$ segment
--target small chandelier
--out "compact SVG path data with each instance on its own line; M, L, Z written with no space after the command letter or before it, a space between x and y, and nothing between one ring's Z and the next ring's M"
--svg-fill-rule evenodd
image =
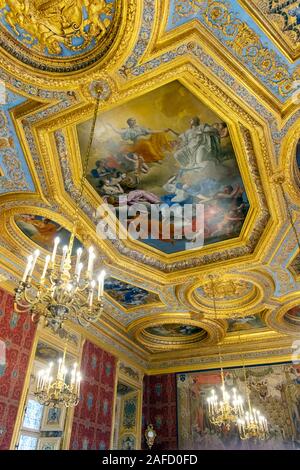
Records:
M243 414L243 400L241 396L236 394L238 393L234 387L231 391L227 391L224 382L224 376L222 370L222 377L221 394L220 398L216 393L215 389L212 389L211 394L207 399L208 407L208 414L210 422L215 426L219 428L223 431L229 431L231 427L232 423L237 422Z
M269 435L268 423L266 418L262 415L258 409L252 407L251 403L249 390L247 384L247 378L245 364L245 356L243 353L243 367L244 381L246 389L247 395L248 409L243 411L243 413L237 421L237 425L240 439L245 440L251 439L258 440L264 440L268 439ZM241 336L239 332L239 339L240 345L242 345Z
M58 365L56 373L56 377L54 377L54 364L51 362L46 370L41 370L38 375L35 394L40 404L47 406L51 406L55 408L59 406L64 406L68 408L74 407L79 403L80 397L80 391L81 375L79 371L77 371L77 364L75 363L72 370L68 371L65 364L66 350L65 348L63 358L58 359Z
M250 411L246 411L242 417L237 421L239 435L242 440L251 439L261 440L265 440L269 437L268 423L266 418L262 415L261 415L259 411L254 408L250 408Z
M39 280L36 284L32 281L33 272L40 254L39 250L35 251L33 255L29 256L26 268L23 277L15 291L15 309L20 313L30 312L33 321L38 322L41 317L45 317L45 324L49 326L55 331L61 329L66 320L75 319L85 326L87 322L96 322L101 316L103 309L104 280L105 274L103 270L95 280L93 276L93 269L96 256L92 247L89 248L87 268L84 274L81 260L83 252L82 248L78 248L76 264L72 266L72 254L84 185L99 107L101 93L101 89L98 94L87 152L84 163L80 189L76 204L72 231L69 244L63 247L61 259L56 264L57 252L60 241L59 236L55 240L52 255L45 258L43 271Z
M210 395L207 399L208 411L208 416L211 423L223 431L229 431L232 425L237 423L238 419L242 417L244 409L243 406L244 401L240 394L239 396L235 387L229 391L226 390L225 384L224 373L220 348L220 342L218 337L218 350L221 373L221 393L220 398L213 388ZM215 285L213 276L210 276L212 285L213 303L215 317L217 320Z

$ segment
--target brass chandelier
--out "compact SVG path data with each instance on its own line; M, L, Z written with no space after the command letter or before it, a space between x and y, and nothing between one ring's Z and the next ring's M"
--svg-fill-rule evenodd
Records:
M79 403L80 397L80 393L81 375L79 371L77 371L77 364L75 363L72 370L70 372L66 367L66 347L63 356L64 357L58 360L56 375L54 375L55 369L53 362L50 362L48 368L39 372L38 375L35 394L40 404L47 406L51 406L55 408L59 406L64 406L67 408L74 407Z
M101 94L101 89L97 96L97 100L82 175L80 189L76 202L72 231L68 245L63 247L62 254L59 260L57 253L60 242L59 237L55 239L52 255L45 258L43 271L38 282L33 282L33 272L40 254L39 250L35 251L33 255L29 256L26 268L23 277L15 291L15 308L20 313L30 312L33 321L38 322L41 317L45 318L45 324L50 326L55 331L61 329L66 320L75 319L85 326L87 322L96 322L101 316L103 309L104 282L105 272L101 272L98 276L94 277L94 262L96 257L93 247L89 247L87 267L84 271L84 265L81 261L83 253L82 247L77 250L76 264L72 262L72 254L76 233L84 186L95 129Z
M223 431L229 431L234 423L235 424L243 416L244 408L244 400L237 392L236 388L232 388L231 390L226 390L225 381L220 348L220 341L218 337L218 351L221 374L221 380L220 395L217 394L215 389L212 389L210 396L207 397L208 412L208 416L211 423ZM210 277L212 285L213 303L215 317L217 320L215 285L213 277L211 275Z
M248 409L244 410L242 414L237 421L239 436L241 440L247 440L251 439L256 440L264 440L268 439L269 435L268 423L266 418L262 415L258 409L254 408L251 404L250 395L249 390L247 384L247 379L244 354L243 355L243 370L245 387L246 387ZM239 340L240 346L242 343L240 333L239 336Z
M239 418L237 422L240 439L245 440L249 439L260 440L266 440L269 435L268 424L267 420L264 416L260 414L259 410L257 410L249 405L249 410L244 413L243 417Z

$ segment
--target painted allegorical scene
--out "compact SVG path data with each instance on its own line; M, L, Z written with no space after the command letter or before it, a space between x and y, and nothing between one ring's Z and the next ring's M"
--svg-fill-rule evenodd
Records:
M104 288L105 286L105 293L122 306L127 309L133 308L145 305L149 305L155 303L160 303L160 297L156 294L118 279L109 277L105 281Z
M284 320L291 325L295 326L299 326L297 327L300 328L300 307L297 306L292 308L284 315Z
M62 253L63 246L68 244L70 239L70 232L54 221L44 216L25 214L20 214L15 217L15 221L20 230L32 241L45 250L52 252L55 238L60 237L60 243L58 247L58 253ZM74 256L76 249L82 246L79 240L75 239L72 253Z
M267 439L262 441L250 440L241 440L236 427L232 425L230 430L220 432L209 420L207 404L207 398L213 388L219 395L221 383L221 376L219 370L203 372L194 372L186 374L177 374L178 425L179 443L179 449L185 450L190 449L198 450L205 449L221 450L232 449L300 449L300 365L289 363L286 364L246 367L246 375L243 368L224 369L226 390L231 390L234 386L246 400L249 393L251 406L257 409L267 418L269 427L269 435Z
M249 208L249 204L226 123L198 99L178 81L174 81L118 107L103 113L98 118L88 173L88 179L99 195L114 208L118 218L125 202L127 207L140 204L144 209L139 212L140 232L140 239L146 244L167 254L179 252L186 249L186 239L190 240L189 249L199 246L197 242L196 220L195 211L190 218L182 215L181 208L188 203L194 207L198 204L204 204L204 220L201 230L205 245L239 236L242 227ZM91 121L78 125L78 135L82 157L86 152ZM168 238L162 228L164 219L172 207L172 214ZM159 215L149 217L152 205L158 205L161 209ZM127 228L135 219L135 215L127 217L124 224ZM154 229L159 236L151 238Z
M253 315L249 315L244 317L228 319L228 328L227 333L238 331L246 331L264 328L266 326L260 314L257 314Z
M146 328L146 332L156 336L165 337L183 337L192 336L196 334L201 333L202 329L192 325L174 324L161 324L150 327Z

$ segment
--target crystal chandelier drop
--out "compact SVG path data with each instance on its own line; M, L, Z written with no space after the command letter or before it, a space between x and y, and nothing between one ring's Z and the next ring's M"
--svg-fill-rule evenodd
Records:
M224 372L222 364L222 360L220 348L220 341L218 337L218 352L220 364L221 376L220 396L218 396L215 389L212 389L210 396L207 397L208 412L208 416L211 423L223 431L230 431L232 424L236 424L238 420L243 416L244 408L244 400L237 392L236 388L232 388L232 390L227 390L225 384ZM213 303L215 318L217 320L215 285L213 277L211 275L210 277L212 285Z
M41 370L38 375L35 394L40 404L47 406L51 406L55 408L59 406L74 407L79 403L80 397L80 391L81 375L79 371L77 371L77 364L75 363L72 370L68 371L65 364L66 354L66 348L64 351L63 358L59 358L55 377L54 364L51 362L46 370Z
M83 253L82 247L78 249L76 263L72 263L72 254L81 203L90 154L94 135L101 94L101 89L98 93L88 146L83 169L79 194L76 203L72 231L69 244L63 247L62 256L58 259L57 253L60 242L59 237L55 239L52 255L45 258L43 271L38 281L33 283L33 273L40 254L39 250L35 251L33 255L29 256L26 268L23 277L15 291L15 308L20 313L30 312L34 321L38 322L41 317L45 317L45 324L50 326L55 331L61 329L65 320L75 319L84 325L88 322L94 322L98 320L103 310L104 279L105 275L104 270L94 279L93 272L95 256L93 247L89 247L88 262L84 271L84 265L81 261Z

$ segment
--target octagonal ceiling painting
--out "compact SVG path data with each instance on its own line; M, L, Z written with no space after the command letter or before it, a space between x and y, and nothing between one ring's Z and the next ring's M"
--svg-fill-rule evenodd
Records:
M178 81L174 81L118 107L103 113L98 119L88 172L88 180L103 200L107 202L132 235L132 226L139 226L137 239L149 246L166 254L171 254L199 247L198 233L202 236L202 246L238 237L249 209L249 205L234 151L229 130L226 123ZM83 156L86 149L91 121L78 125L78 134L81 152ZM201 205L202 211L202 226L197 225L196 217L197 211ZM169 229L165 231L164 221L169 217ZM186 217L185 210L188 206L191 215ZM139 209L134 212L133 206ZM158 211L152 209L159 207Z

